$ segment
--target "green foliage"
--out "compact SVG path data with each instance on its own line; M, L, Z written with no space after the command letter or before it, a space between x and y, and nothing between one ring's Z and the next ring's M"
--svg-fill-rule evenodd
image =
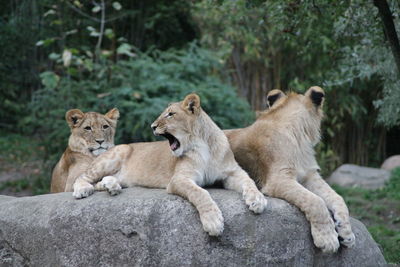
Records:
M342 13L345 9L345 1L334 2L330 1L306 2L302 3L289 0L255 1L240 0L236 1L205 1L198 1L193 10L194 16L202 32L202 42L209 47L224 51L227 58L240 50L240 63L234 63L243 65L247 62L257 62L267 69L274 68L273 86L285 89L293 88L304 91L312 85L322 83L327 77L329 70L335 67L335 54L341 43L333 39L333 26L336 16Z
M43 147L38 146L38 145L35 141L20 134L12 134L4 131L0 131L0 162L2 163L0 166L0 171L3 171L3 168L9 163L14 163L19 165L32 159L33 158L42 158Z
M317 161L320 167L322 177L328 177L337 167L340 163L340 159L339 158L335 153L328 145L323 142L320 142L316 147L316 153Z
M400 231L389 229L383 224L379 224L381 225L367 227L376 242L382 247L384 256L388 263L400 263L399 249L400 245Z
M19 180L13 181L8 181L0 183L0 191L1 191L8 188L13 188L13 191L16 192L20 192L29 188L29 180L27 179L23 179Z
M276 1L266 3L258 1L251 2L243 0L237 1L198 1L194 8L193 12L202 32L202 42L212 47L226 52L226 56L229 56L235 45L239 45L246 51L244 60L262 60L268 61L269 57L265 57L270 49L274 49L274 45L280 40L274 40L276 33L282 30L283 24L282 16L278 16L278 13L283 11L282 6ZM276 27L271 27L274 23Z
M336 191L340 194L349 195L356 194L360 194L366 199L372 201L387 198L391 199L400 200L400 168L392 170L392 174L390 179L383 188L374 190L368 190L355 187L353 188L346 188L336 187Z
M0 10L0 82L1 86L0 95L0 126L11 130L15 130L15 122L25 115L26 110L24 106L28 100L33 88L32 84L38 83L36 77L32 76L34 69L32 62L37 55L37 51L34 45L34 41L37 37L38 32L32 29L37 25L37 21L33 18L37 16L38 9L34 8L30 9L29 1L24 1L18 4L18 8L14 9L12 2L8 5L2 2L2 10ZM8 12L4 12L3 5L4 4Z
M381 192L380 197L383 198L391 198L395 199L400 200L400 168L396 168L398 169L393 170L391 179L389 180L387 184L383 189L379 190Z
M365 223L369 231L375 240L382 248L385 259L390 263L400 263L400 168L398 168L394 170L393 169L391 178L383 188L375 190L369 190L357 188L347 188L336 186L333 188L345 199L350 211L350 215L355 217Z
M339 51L342 56L339 61L338 67L331 80L327 83L333 85L351 86L358 81L369 81L378 82L377 87L383 89L381 94L376 93L374 96L374 105L379 111L378 118L378 122L388 127L392 127L400 124L400 108L398 104L400 101L400 92L399 73L394 60L382 28L382 22L378 14L378 9L373 5L373 1L358 1L351 1L344 12L338 16L335 22L335 33L336 39L341 39L346 41ZM396 29L400 29L400 6L394 1L388 1L393 17Z
M227 68L232 69L232 75L240 93L246 97L254 109L262 109L265 105L265 101L258 101L259 96L274 88L280 88L303 92L313 85L321 85L326 93L325 112L326 116L322 126L325 145L321 152L332 157L329 161L334 162L338 158L338 163L347 162L364 165L378 165L384 156L384 132L381 125L388 127L398 125L400 118L400 93L394 61L384 37L381 22L372 1L329 1L325 0L300 2L291 0L251 1L242 0L234 1L210 1L204 0L195 2L193 13L202 33L201 40L203 45L223 53ZM398 4L394 1L388 1L398 30L400 26Z
M120 53L116 51L121 42L146 50L152 47L167 49L174 47L183 47L188 41L192 41L196 36L195 27L192 23L189 14L190 2L183 0L164 1L156 0L141 0L137 1L123 0L117 1L105 0L105 17L102 18L100 1L50 0L3 0L0 12L0 83L2 87L0 91L0 126L15 132L19 130L16 126L18 121L27 114L26 104L30 101L33 92L41 87L41 80L50 82L51 76L43 77L38 76L45 70L52 69L59 75L64 71L58 64L62 61L62 52L73 48L85 53L93 55L98 48L112 60L116 60ZM105 22L103 35L101 32L101 19Z
M48 71L41 75L45 87L34 94L33 99L29 107L31 114L25 118L23 125L26 130L32 129L41 136L46 150L51 154L60 153L66 146L69 131L63 116L67 110L73 108L78 108L84 111L95 111L104 113L115 106L120 110L121 116L118 126L116 142L150 141L155 139L149 126L166 107L170 102L182 100L185 95L192 92L196 92L202 97L202 107L216 122L222 128L240 127L249 123L253 117L248 105L245 101L237 97L234 88L221 81L217 76L220 72L222 67L216 55L192 43L185 50L171 50L163 52L156 50L146 53L136 52L136 56L127 60L121 60L115 63L109 61L98 64L91 62L92 70L82 65L80 70L76 72L69 72L81 58L77 57L72 59L71 67L67 67L67 73L64 77Z
M4 190L9 192L18 193L26 190L30 196L32 194L35 195L46 194L50 192L50 176L47 174L51 173L51 168L47 166L38 174L30 174L21 179L2 182L0 182L0 193Z
M18 192L26 190L35 194L43 194L49 192L50 178L50 173L56 161L43 162L44 153L45 151L44 147L40 146L38 140L29 136L1 131L0 134L0 173L13 174L13 176L4 181L0 181L0 192L4 190L11 192Z

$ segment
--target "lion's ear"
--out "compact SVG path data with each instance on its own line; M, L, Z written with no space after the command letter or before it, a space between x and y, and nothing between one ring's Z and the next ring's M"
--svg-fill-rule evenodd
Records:
M312 86L314 87L309 88L305 94L306 97L310 98L311 102L316 106L318 107L322 106L324 101L325 95L324 90L320 87L316 86Z
M182 103L182 108L192 113L193 114L197 114L200 109L200 98L197 94L193 93L186 96Z
M277 100L286 95L280 90L278 89L272 89L267 95L267 104L270 109L277 101Z
M120 115L119 110L116 108L114 108L110 110L104 115L108 118L112 120L116 120L115 121L119 119Z
M67 111L65 115L66 120L71 129L80 125L84 116L84 114L81 110L77 109L72 109L68 111Z

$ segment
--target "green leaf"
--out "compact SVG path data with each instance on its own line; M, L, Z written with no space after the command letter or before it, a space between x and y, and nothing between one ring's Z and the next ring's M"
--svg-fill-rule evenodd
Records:
M76 0L72 3L75 3L73 4L80 8L82 8L83 5L82 5L80 1Z
M104 33L107 38L112 39L113 39L115 35L112 29L108 28L107 28Z
M117 49L117 54L122 54L126 55L130 57L133 57L137 55L131 52L132 46L126 43L124 43L120 45Z
M46 17L49 15L52 15L57 13L52 9L51 9L49 10L45 13L44 14L43 16Z
M86 69L90 71L94 70L93 69L93 61L90 59L85 59L83 62Z
M43 40L43 43L44 41L43 46L46 47L50 45L55 42L55 38L50 38Z
M59 19L55 19L57 20L53 20L51 23L51 25L61 25L62 23L63 22Z
M60 58L61 57L60 54L59 54L52 52L53 53L49 54L49 59L54 60L56 60Z
M56 74L55 73L50 71L45 71L47 72L42 72L40 75L41 81L44 86L49 89L53 89L56 88L60 79L60 77Z
M112 5L115 10L120 10L122 7L120 3L118 2L113 2Z
M76 33L79 31L77 29L73 29L73 30L68 31L64 34L67 35L71 35Z
M90 36L95 37L96 37L100 36L100 33L96 31L92 31L90 34Z
M96 31L95 28L91 27L93 26L88 26L86 29L91 32L94 31Z
M93 7L91 11L94 13L96 13L100 11L101 9L100 5L97 5Z

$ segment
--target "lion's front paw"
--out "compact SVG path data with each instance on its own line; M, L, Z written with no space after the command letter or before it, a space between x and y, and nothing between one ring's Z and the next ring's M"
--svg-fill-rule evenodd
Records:
M341 244L349 248L353 247L355 243L355 237L354 233L351 232L349 235L339 235L339 240Z
M122 189L119 183L118 182L117 178L116 178L112 176L106 176L98 183L96 185L95 189L100 191L103 190L107 190L110 194L111 195L116 195L120 193L121 193Z
M340 245L338 239L338 235L334 228L333 223L332 221L332 223L322 224L312 224L311 229L314 242L315 246L319 248L325 253L333 253L337 251Z
M222 214L218 207L216 207L208 210L200 214L200 218L203 226L203 229L211 236L217 236L221 235L224 229L224 222Z
M94 191L94 187L90 183L84 182L76 182L73 187L74 187L74 189L73 196L78 199L84 198L90 196Z
M267 204L267 200L262 193L257 190L248 190L243 192L243 198L245 199L245 203L248 205L250 210L256 213L262 213Z
M346 225L337 226L338 236L339 234L339 240L341 244L349 248L353 247L355 243L355 236L351 229L350 224Z
M343 224L342 220L336 218L339 216L336 216L335 221L335 226L339 236L339 240L341 244L349 248L353 247L355 243L355 236L351 229L350 223L347 219L345 224L344 222Z

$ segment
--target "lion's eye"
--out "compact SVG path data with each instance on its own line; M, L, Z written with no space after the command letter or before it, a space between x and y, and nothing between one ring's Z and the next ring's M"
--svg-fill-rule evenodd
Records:
M89 131L93 129L89 126L85 127L84 129Z
M107 125L103 125L103 129L106 129L110 127Z
M174 115L175 114L177 113L173 112L169 112L167 115L167 117L170 117Z

